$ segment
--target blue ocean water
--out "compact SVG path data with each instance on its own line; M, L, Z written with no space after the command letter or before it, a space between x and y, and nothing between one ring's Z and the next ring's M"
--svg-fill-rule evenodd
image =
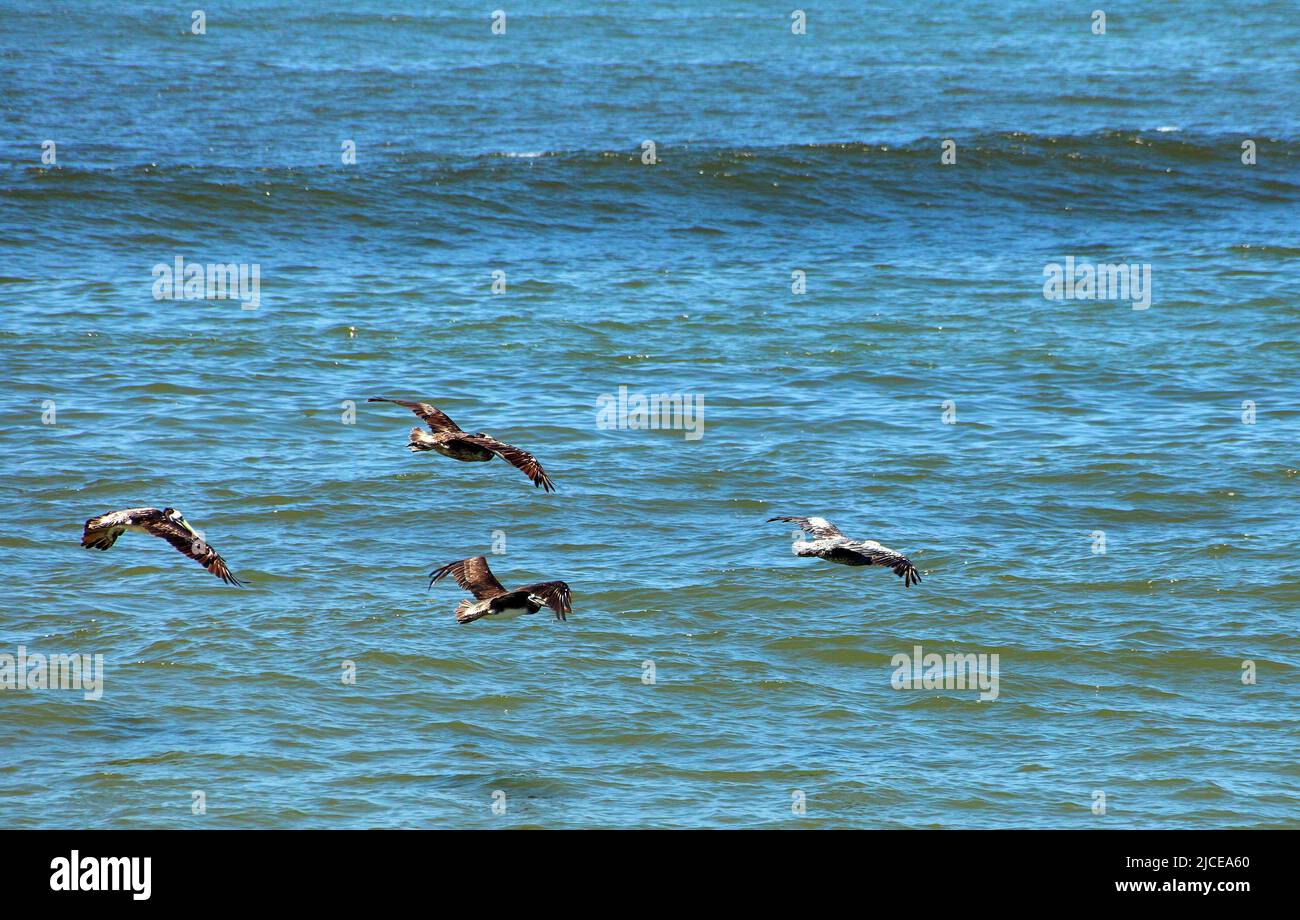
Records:
M1089 9L1019 0L920 11L914 3L818 4L797 36L787 9L751 3L528 3L494 35L490 9L472 4L204 4L206 34L193 34L189 10L162 4L0 2L0 514L0 654L102 654L104 692L0 689L8 756L0 760L0 824L12 827L1271 827L1300 825L1296 524L1300 219L1300 11L1288 2L1141 4L1108 11L1105 35L1093 35ZM573 614L456 625L457 587L425 584L437 565L482 553L507 586L560 577L573 587ZM374 396L417 398L538 455L559 490L545 495L506 463L467 464L402 449L415 418ZM104 555L79 548L85 518L139 504L180 507L249 587L228 588L157 539L129 534ZM909 555L925 579L909 590L890 572L795 558L781 515L818 515ZM1150 266L1150 302L1044 298L1044 267L1067 260ZM185 262L258 265L259 301L154 299L154 266ZM894 689L895 658L923 652L999 656L997 699L970 689ZM703 400L702 434L600 427L599 405L620 390Z

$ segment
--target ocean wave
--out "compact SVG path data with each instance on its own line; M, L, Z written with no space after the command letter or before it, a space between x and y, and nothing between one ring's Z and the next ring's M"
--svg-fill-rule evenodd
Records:
M1041 134L1016 131L991 132L968 136L959 134L901 141L859 140L762 146L721 146L694 140L663 141L656 146L657 165L671 168L752 165L774 169L793 169L846 163L865 170L889 162L918 161L937 165L941 142L954 140L962 163L974 156L980 164L1023 163L1028 156L1040 161L1064 161L1073 166L1098 159L1120 162L1199 165L1213 161L1239 165L1242 135L1191 135L1159 126L1151 131L1110 130L1074 135ZM614 165L641 165L642 151L638 149L564 149L500 150L469 154L421 150L382 152L364 166L349 169L325 160L288 165L251 167L246 163L161 164L157 161L50 167L22 163L0 172L10 182L111 173L124 181L146 177L203 179L225 190L301 181L324 175L340 175L363 179L372 174L428 169L460 174L500 169L504 160L540 160L593 170ZM1257 147L1284 170L1300 163L1296 139L1284 137L1252 137ZM109 147L100 156L114 156Z

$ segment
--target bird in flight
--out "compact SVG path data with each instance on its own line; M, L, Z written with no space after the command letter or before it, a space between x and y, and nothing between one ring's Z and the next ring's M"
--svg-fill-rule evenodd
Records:
M85 522L81 544L84 549L108 550L126 530L148 533L164 539L179 551L200 564L212 574L227 583L237 586L243 586L230 572L225 561L186 520L182 513L172 508L145 508L124 509L94 517Z
M450 574L462 589L469 591L476 601L462 600L454 612L458 623L465 624L486 616L532 614L547 606L554 611L557 620L567 620L567 613L571 611L571 594L569 586L564 581L553 581L529 584L507 592L491 572L485 557L478 556L446 564L430 574L429 587Z
M417 427L411 429L407 448L414 452L433 450L445 456L462 461L489 461L495 456L499 456L526 474L536 487L542 487L546 492L555 491L552 482L534 456L528 452L505 443L482 432L472 434L464 431L443 412L430 404L382 397L371 397L368 402L390 402L410 410L428 425L429 433Z
M905 556L874 541L861 541L851 540L825 518L780 516L767 520L793 523L813 539L793 542L792 549L796 556L815 556L831 562L853 566L886 566L902 579L905 587L922 580L915 567Z

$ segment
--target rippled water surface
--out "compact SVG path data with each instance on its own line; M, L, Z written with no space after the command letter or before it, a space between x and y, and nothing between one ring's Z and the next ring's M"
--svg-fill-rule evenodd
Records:
M0 515L0 652L103 654L103 698L62 690L1 690L0 824L24 827L1101 827L1300 825L1297 487L1300 483L1300 119L1300 15L1291 2L1152 4L1112 12L1106 36L1092 36L1087 10L1016 0L920 10L914 3L818 5L797 37L786 12L748 3L548 3L507 10L507 34L493 37L487 6L369 3L208 5L206 36L173 4L31 4L0 2ZM456 625L457 587L425 584L436 565L482 553L507 586L560 577L573 586L573 614ZM505 463L467 464L402 449L414 417L372 395L429 399L461 423L534 451L559 487L546 495ZM78 547L85 518L136 505L178 506L249 586L229 588L157 539L129 534L103 555ZM925 580L907 591L892 573L796 558L779 515L817 515L909 554ZM1043 266L1066 258L1152 265L1151 306L1043 298ZM260 303L154 300L152 267L176 259L260 265ZM998 698L969 689L893 689L893 657L923 651L999 655ZM599 428L597 402L620 389L703 399L703 434ZM940 165L942 139L957 141L957 164Z

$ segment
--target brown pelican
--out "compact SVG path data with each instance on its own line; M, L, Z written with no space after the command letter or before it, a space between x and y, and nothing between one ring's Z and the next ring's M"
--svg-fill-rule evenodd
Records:
M445 456L462 461L489 461L495 456L501 457L525 473L535 485L554 492L554 486L536 458L528 452L500 441L482 432L472 434L465 432L444 413L430 404L372 396L368 402L387 401L409 409L429 425L430 433L416 427L411 429L407 448L414 452L433 450Z
M791 548L796 556L815 556L831 562L853 566L867 566L876 565L888 567L897 575L903 578L905 588L922 580L915 567L905 556L874 541L855 541L848 538L836 527L824 518L780 516L767 520L793 523L814 539L794 542Z
M429 587L450 573L460 587L470 592L476 598L476 602L465 600L460 603L455 612L458 623L465 624L485 616L496 615L512 616L524 613L533 614L546 605L554 611L557 620L566 620L571 608L571 595L569 586L563 580L529 584L507 592L491 572L485 557L478 556L446 564L430 574Z
M225 582L237 586L243 586L230 572L223 558L204 541L203 537L192 528L181 512L171 508L157 509L148 507L120 510L89 519L85 522L81 545L87 549L108 550L126 530L145 532L164 539L175 548L204 567L211 573Z

